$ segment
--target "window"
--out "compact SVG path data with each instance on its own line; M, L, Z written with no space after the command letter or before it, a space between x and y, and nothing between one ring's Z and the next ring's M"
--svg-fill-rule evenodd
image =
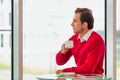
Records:
M94 11L93 12L94 20L95 18L94 30L100 33L103 37L104 38L105 31L104 28L105 28L104 24L104 16L105 18L104 11L105 7L104 6L104 0L42 0L44 1L36 0L24 0L23 4L23 38L24 36L23 41L23 75L24 79L23 80L29 79L30 75L32 77L30 78L35 78L34 76L41 74L50 73L55 73L56 69L58 69L66 67L75 65L73 58L65 65L60 67L56 65L55 58L55 57L57 53L60 49L61 44L66 41L70 37L74 34L73 33L70 23L71 24L73 18L74 12L74 10L78 7L85 7L89 8Z
M9 25L9 19L10 21L9 17L9 13L11 13L11 1L9 0L4 0L4 3L3 2L3 0L0 0L0 4L1 4L3 5L0 5L0 80L11 80L11 72L12 74L11 69L12 65L11 67L12 63L11 65L11 45L10 47L11 43L10 45L11 41L11 35L10 37L11 33L12 29L11 31L11 25Z

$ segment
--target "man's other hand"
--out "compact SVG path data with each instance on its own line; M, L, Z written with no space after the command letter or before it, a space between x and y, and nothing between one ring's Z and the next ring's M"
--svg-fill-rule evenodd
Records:
M57 69L56 74L59 74L63 72L63 70L58 70Z

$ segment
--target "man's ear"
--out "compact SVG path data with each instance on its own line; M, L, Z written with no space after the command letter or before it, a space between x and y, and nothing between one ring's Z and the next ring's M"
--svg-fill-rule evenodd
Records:
M84 28L88 28L88 23L86 22L84 22L83 25Z

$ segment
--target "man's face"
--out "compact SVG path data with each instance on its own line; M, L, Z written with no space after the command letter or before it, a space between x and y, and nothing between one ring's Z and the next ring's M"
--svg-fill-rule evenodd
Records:
M83 28L84 29L82 24L80 20L80 13L76 13L74 16L73 20L71 24L71 25L73 28L73 32L75 33L79 33L83 32Z

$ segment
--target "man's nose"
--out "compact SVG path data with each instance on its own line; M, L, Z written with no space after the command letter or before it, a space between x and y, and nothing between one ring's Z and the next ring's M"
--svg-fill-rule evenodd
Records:
M71 26L73 26L73 22L72 21Z

